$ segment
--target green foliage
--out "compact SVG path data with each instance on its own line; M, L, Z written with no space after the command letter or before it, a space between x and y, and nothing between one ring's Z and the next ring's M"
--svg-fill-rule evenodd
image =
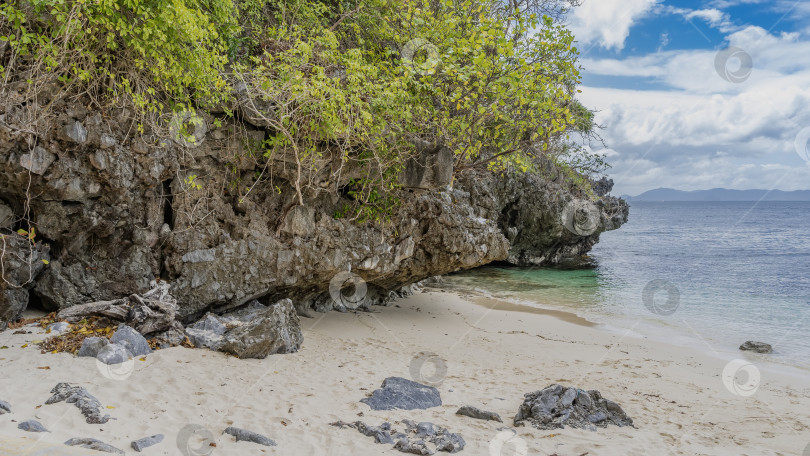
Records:
M231 0L12 0L0 5L0 38L9 42L14 53L6 72L33 78L57 76L69 91L87 90L97 98L128 98L144 113L162 112L179 104L192 104L193 96L203 99L221 100L226 93L227 84L221 73L227 61L223 39L238 30Z
M0 6L0 40L8 41L13 51L10 58L0 59L4 78L32 80L57 76L66 93L86 93L100 106L126 99L142 113L141 131L166 113L234 102L235 93L242 89L240 102L257 107L269 128L262 152L269 171L280 165L290 178L301 205L306 192L335 191L347 181L354 215L363 220L385 219L397 202L398 177L417 149L448 147L456 154L455 172L477 167L499 172L505 170L532 171L537 158L551 154L556 162L576 174L582 161L592 160L585 150L564 146L570 131L592 132L594 115L574 99L579 78L574 38L559 20L561 12L576 0L232 0L12 0ZM335 215L348 216L350 211L344 208Z
M195 173L194 175L190 175L188 176L184 179L184 183L191 189L196 190L202 190L202 184L199 183L198 177Z
M524 171L528 170L531 156L548 150L551 140L570 128L576 121L571 109L573 102L572 89L579 81L573 37L564 27L557 25L548 17L541 18L515 10L507 17L486 14L498 2L444 1L434 8L428 0L405 2L396 19L403 34L395 34L394 39L399 43L427 39L439 54L438 65L424 72L415 71L410 65L403 66L404 75L412 78L412 86L422 97L424 106L429 108L431 122L425 130L442 132L441 141L456 152L460 168L483 165L495 169L513 166Z

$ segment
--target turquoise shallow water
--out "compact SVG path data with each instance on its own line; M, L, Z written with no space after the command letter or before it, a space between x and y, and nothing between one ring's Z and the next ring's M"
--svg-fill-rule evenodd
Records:
M672 202L660 203L638 202L632 204L629 222L619 230L603 234L592 254L598 265L595 269L570 271L490 266L447 276L450 286L477 290L487 295L522 303L571 311L611 327L628 328L641 335L667 338L674 342L692 345L710 353L733 353L745 340L758 340L773 344L775 352L769 359L803 368L810 368L810 202Z

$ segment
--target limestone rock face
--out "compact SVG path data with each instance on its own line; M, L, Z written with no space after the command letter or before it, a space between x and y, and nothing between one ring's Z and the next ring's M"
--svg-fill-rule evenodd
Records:
M401 202L387 224L361 223L336 216L351 199L339 190L356 176L325 164L323 175L313 176L313 189L303 191L304 205L300 207L292 180L296 173L290 157L274 157L269 167L255 150L266 135L260 120L247 115L254 123L231 120L218 127L208 115L201 112L206 128L191 148L174 141L157 141L158 132L135 133L133 115L125 109L113 109L103 114L90 112L81 105L57 101L51 108L48 128L37 134L30 133L30 106L0 106L0 203L18 216L26 212L37 230L37 245L30 262L24 245L15 246L22 264L34 265L32 278L12 278L23 287L0 289L0 322L17 317L31 298L50 311L98 301L110 301L149 291L157 276L170 285L170 295L177 300L177 318L188 324L208 312L223 313L259 298L266 304L290 297L299 313L360 308L385 303L392 292L429 277L500 261L523 265L581 265L602 231L615 229L627 220L628 206L620 199L600 195L591 201L596 211L566 211L568 203L590 198L573 193L563 177L550 168L537 174L493 175L487 172L468 171L452 175L453 156L439 146L424 147L403 177L406 182L399 196ZM354 273L365 283L365 293L349 306L333 299L329 284L338 273ZM252 106L270 115L272 106ZM608 188L600 183L600 194Z
M39 175L44 174L48 167L52 164L55 159L55 156L43 148L38 146L33 149L33 151L27 154L23 154L20 158L20 166L35 174Z
M11 208L7 205L1 202L0 203L0 229L9 229L12 227L15 220L14 214Z
M402 185L407 188L432 189L441 189L447 186L452 182L454 161L453 151L445 147L440 147L434 150L424 150L420 152L418 156L411 159L407 162L405 171L402 176Z
M0 283L0 330L5 329L9 321L19 318L28 305L30 289L34 287L37 279L46 267L44 262L50 259L50 247L42 243L33 245L24 237L14 233L5 236L0 242L0 247L3 253L1 258L3 279Z

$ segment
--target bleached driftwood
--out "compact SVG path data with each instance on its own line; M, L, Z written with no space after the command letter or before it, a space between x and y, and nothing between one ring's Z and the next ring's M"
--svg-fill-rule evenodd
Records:
M61 310L57 313L57 319L75 322L93 316L101 316L125 323L135 329L142 334L148 334L169 329L174 322L177 309L177 302L168 292L168 283L164 282L152 282L153 288L142 295L134 294L124 298L108 301L101 301L72 306Z

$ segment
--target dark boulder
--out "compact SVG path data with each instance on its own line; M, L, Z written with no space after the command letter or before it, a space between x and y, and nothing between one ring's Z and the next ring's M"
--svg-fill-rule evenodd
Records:
M403 410L426 409L441 406L442 403L439 391L434 387L428 386L399 377L389 377L382 383L381 388L374 391L370 397L365 398L360 401L368 405L374 410L388 410L399 409Z

